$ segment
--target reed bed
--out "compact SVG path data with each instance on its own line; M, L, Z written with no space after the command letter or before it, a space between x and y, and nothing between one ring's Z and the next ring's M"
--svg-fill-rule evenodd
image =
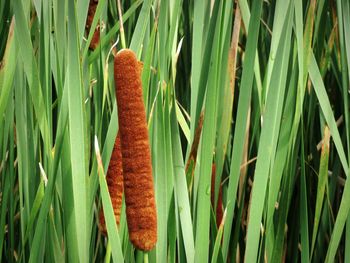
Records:
M161 0L48 0L42 1L2 0L0 7L0 262L293 262L350 262L350 184L348 179L350 158L350 110L349 106L350 60L350 2L346 0L270 0L203 0Z

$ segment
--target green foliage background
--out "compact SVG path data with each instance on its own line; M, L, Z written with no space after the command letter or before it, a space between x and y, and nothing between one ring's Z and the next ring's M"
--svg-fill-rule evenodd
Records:
M237 0L121 0L122 26L116 0L99 0L91 31L84 32L89 0L1 0L0 8L0 262L228 262L321 262L350 262L350 183L349 179L350 143L349 95L350 89L350 2L346 0ZM116 225L104 175L107 169L118 127L113 74L113 53L110 49L115 42L118 50L124 47L132 48L143 63L142 79L151 145L158 218L158 242L156 248L147 254L135 250L129 241L124 205L120 226ZM211 179L212 163L216 164L215 201L222 186L224 217L217 229L215 203L211 204ZM98 229L98 212L102 204L105 210L109 239L102 237ZM88 48L98 22L101 26L99 46L93 51ZM200 139L197 155L190 154L196 137Z

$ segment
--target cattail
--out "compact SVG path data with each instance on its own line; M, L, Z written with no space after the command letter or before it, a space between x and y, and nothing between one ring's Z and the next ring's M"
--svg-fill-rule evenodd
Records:
M115 141L113 150L106 177L109 192L114 212L115 218L117 225L119 225L122 202L123 188L123 175L122 162L121 145L119 132ZM107 232L103 210L101 207L100 214L100 229L103 234L107 236Z
M195 164L197 157L198 148L200 140L204 117L204 111L202 111L199 118L197 127L196 127L194 139L191 147L190 154L188 160L186 164L185 170L187 173L189 168L191 164L192 163L195 167ZM192 176L193 178L194 170L194 166L192 169Z
M146 251L150 250L155 246L157 239L157 219L154 192L150 150L145 110L142 98L142 87L139 66L135 55L132 50L124 49L117 53L114 64L114 74L116 85L116 91L118 110L119 126L123 164L123 170L124 186L126 206L126 213L130 239L134 246L138 249Z
M90 30L96 10L98 4L98 0L90 0L86 24L86 30L87 32ZM99 24L98 24L95 30L92 38L89 47L93 50L98 46L100 38L100 28Z
M222 187L220 183L218 199L217 203L216 212L216 221L217 227L219 227L223 217L223 213L222 194ZM211 201L212 207L215 207L215 185L216 171L216 167L214 163L212 166L211 189Z

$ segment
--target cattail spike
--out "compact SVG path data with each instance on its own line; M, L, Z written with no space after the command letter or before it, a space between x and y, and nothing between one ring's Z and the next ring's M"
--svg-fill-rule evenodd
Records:
M90 30L97 7L98 3L98 0L90 0L89 5L88 13L86 23L86 31L88 32ZM95 30L92 38L90 44L89 48L92 50L96 49L97 45L98 46L100 38L100 25L98 24Z
M138 62L133 51L127 49L123 49L116 54L114 65L114 74L116 85L119 125L123 163L124 190L125 190L126 211L130 240L137 249L146 251L150 250L155 246L157 239L157 218L154 194L151 158L145 110L143 102L141 78Z
M217 227L219 227L223 217L223 212L222 193L222 188L221 184L219 188L219 192L218 199L216 209L216 221ZM214 163L213 162L212 166L211 189L211 201L212 207L215 207L215 185L216 171L216 167Z
M106 177L109 192L114 212L115 218L117 225L119 225L121 212L123 189L123 175L122 162L121 145L119 132L115 141L113 150ZM107 235L107 232L104 215L102 207L100 213L100 226L101 232L105 235Z

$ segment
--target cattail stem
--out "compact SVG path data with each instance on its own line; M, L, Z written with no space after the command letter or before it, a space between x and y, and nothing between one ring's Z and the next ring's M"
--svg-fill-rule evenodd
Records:
M114 65L114 74L116 85L116 90L118 110L119 126L123 164L123 172L127 220L130 239L134 246L138 249L145 251L151 250L155 246L157 239L157 218L154 193L150 150L145 110L143 102L141 78L137 59L133 51L127 49L123 49L116 54Z
M117 0L117 4L119 20L120 28L119 32L120 32L122 48L125 48L126 46L125 35L124 31L123 22L121 6L120 0Z
M105 263L110 262L111 254L111 246L110 241L108 241L107 246L105 258L105 262L104 260Z

